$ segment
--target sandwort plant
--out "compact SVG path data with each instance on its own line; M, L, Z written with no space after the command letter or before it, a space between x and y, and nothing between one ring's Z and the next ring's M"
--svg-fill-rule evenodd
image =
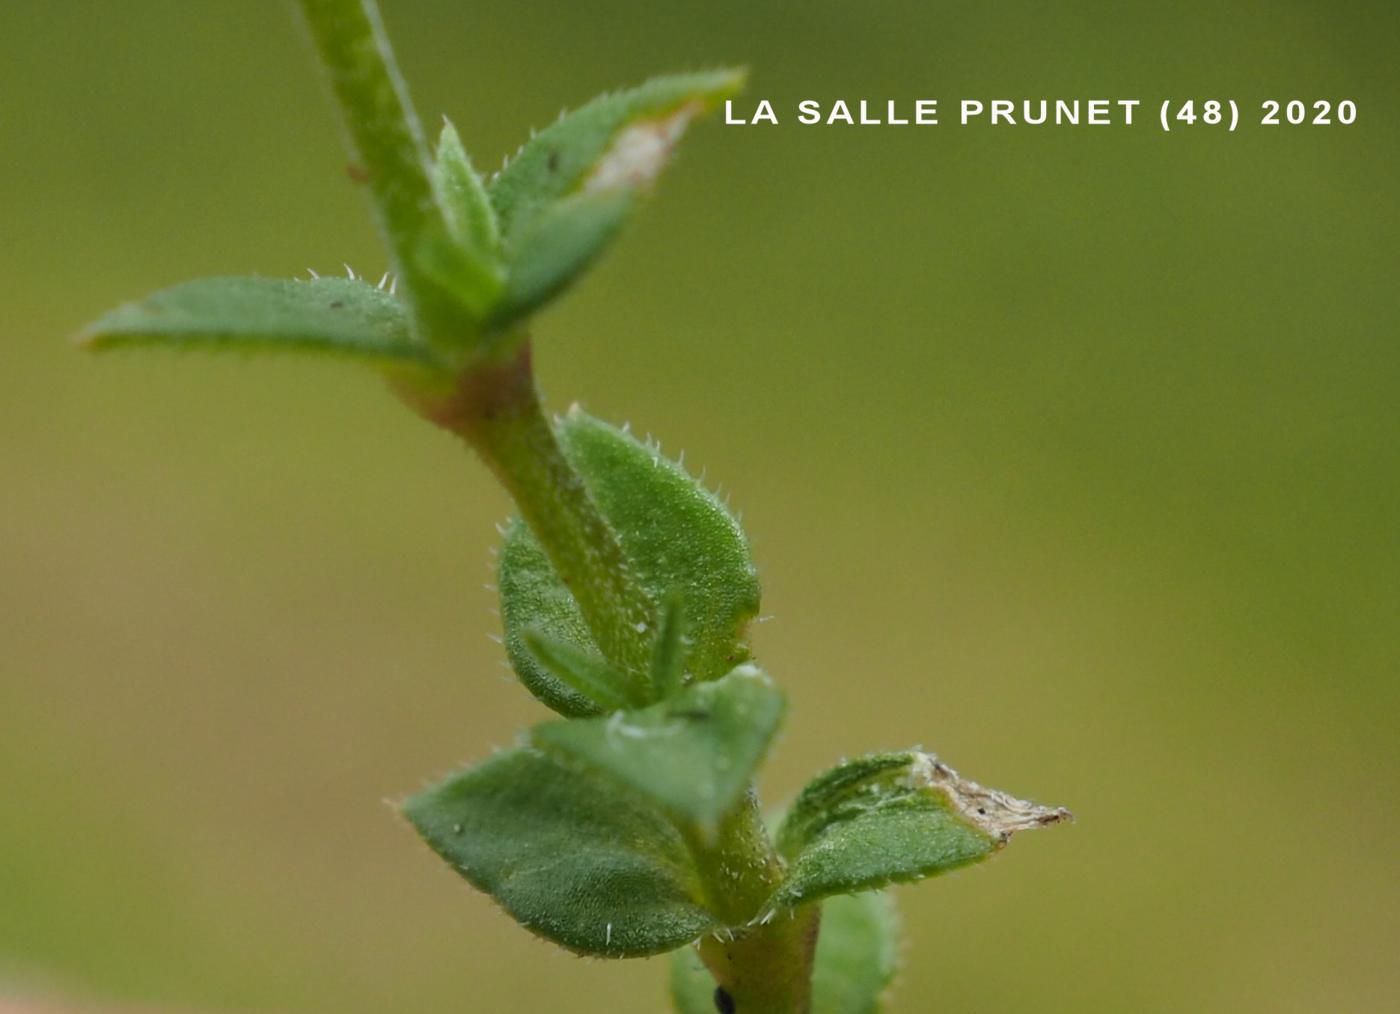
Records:
M519 744L406 799L402 812L435 853L530 932L579 954L620 959L670 953L672 999L678 1011L851 1014L879 1010L895 970L896 930L884 888L987 860L1020 830L1061 821L1069 814L979 786L921 749L876 753L843 761L802 788L779 821L765 822L752 784L786 711L784 693L751 657L746 631L759 612L760 589L744 532L724 504L656 446L574 408L556 419L543 410L531 370L530 319L582 275L645 197L687 125L741 89L742 72L718 70L654 78L639 87L601 96L537 133L490 179L482 178L448 122L429 152L372 0L300 0L299 6L342 118L355 177L365 185L391 268L384 277L214 278L180 284L110 312L83 331L82 342L94 351L146 345L221 350L285 350L350 358L380 372L406 405L467 443L508 491L519 513L503 532L498 578L505 653L524 688L560 717L523 732Z

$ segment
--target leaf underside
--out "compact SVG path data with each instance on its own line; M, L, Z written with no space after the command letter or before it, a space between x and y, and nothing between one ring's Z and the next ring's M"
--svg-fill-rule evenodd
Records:
M532 749L506 751L409 799L402 810L432 848L473 885L493 897L507 913L532 932L576 952L605 957L637 957L664 952L716 928L716 919L698 903L699 891L688 853L678 833L661 817L605 781L562 766Z
M686 641L682 665L692 681L716 680L748 656L743 632L760 607L757 576L743 532L722 504L679 466L627 434L580 411L572 411L557 425L561 448L582 477L599 508L615 530L639 580L658 603L675 594L681 599ZM549 673L530 653L523 637L532 628L551 638L572 643L594 655L601 654L569 590L563 585L528 526L517 519L508 526L500 555L498 583L506 648L512 665L526 687L546 705L567 716L598 714L599 706Z
M203 279L177 285L112 310L81 332L79 341L96 350L145 345L178 348L251 352L292 351L339 355L387 365L431 362L430 354L411 340L405 307L397 298L364 281L335 278L301 280L232 277Z
M740 802L781 721L785 707L782 694L765 675L751 665L744 665L717 681L693 685L671 699L647 708L603 717L550 722L536 727L531 734L532 744L568 764L598 772L654 802L678 819L708 832Z

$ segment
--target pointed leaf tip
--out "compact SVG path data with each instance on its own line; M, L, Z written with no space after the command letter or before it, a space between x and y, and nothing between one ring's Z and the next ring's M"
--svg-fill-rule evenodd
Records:
M415 248L416 265L466 311L470 319L478 324L485 322L494 310L504 284L504 266L501 255L498 221L482 180L472 164L452 123L445 117L432 165L432 181L435 198L440 206L447 229L430 230L420 237Z
M653 139L640 147L651 147L659 141L668 151L681 130L692 119L735 94L744 86L744 70L723 69L712 71L656 77L633 89L601 95L533 136L487 187L500 219L502 235L512 242L529 222L555 201L580 188L614 147L619 136L630 127L665 120L671 125L659 132L652 127ZM637 146L643 139L637 136L627 147Z
M689 123L743 86L742 71L725 70L656 78L632 90L601 96L534 135L490 183L488 192L498 217L507 267L506 293L493 323L503 328L562 293L604 250L630 215L637 197L654 182Z
M915 751L908 775L911 785L938 789L946 794L956 812L980 830L1004 843L1016 832L1073 820L1073 814L1066 807L1041 805L1012 796L1000 790L990 789L963 777L933 755Z
M440 135L434 166L434 182L452 233L469 252L485 261L495 263L499 252L499 225L482 179L475 169L452 123L446 119Z

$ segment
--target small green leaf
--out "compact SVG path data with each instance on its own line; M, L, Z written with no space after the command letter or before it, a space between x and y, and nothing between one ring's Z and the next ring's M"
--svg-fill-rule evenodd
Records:
M777 848L789 865L787 877L769 902L772 909L788 908L835 894L856 892L935 875L983 860L1001 848L1016 831L1058 822L1071 816L1065 809L1039 806L967 780L929 754L914 752L869 755L843 764L812 781L793 803L777 835Z
M742 72L724 71L656 78L633 90L600 97L535 135L491 183L488 194L498 213L507 264L506 293L491 323L502 329L553 299L585 271L619 231L635 203L634 197L652 184L690 120L742 87Z
M599 772L659 805L677 820L696 827L702 834L711 833L721 818L740 802L782 719L786 702L777 687L756 667L745 664L719 680L693 685L667 700L647 708L603 717L549 722L532 729L531 744L566 763Z
M568 642L557 640L535 630L528 630L524 635L527 648L539 663L559 679L594 702L601 709L611 711L627 708L642 703L636 698L637 689L634 682L600 656L585 651Z
M501 296L503 283L499 269L492 263L480 259L451 237L440 232L423 236L416 249L416 265L422 274L443 290L458 304L465 309L472 320L478 323L484 322L494 311Z
M585 482L601 513L612 525L642 584L657 602L680 595L686 638L682 646L683 668L693 681L716 680L749 655L744 639L746 626L759 609L759 586L743 531L720 502L680 467L623 432L579 411L571 411L556 427L563 451ZM506 648L512 665L526 687L548 706L568 717L598 713L598 706L539 666L523 642L524 631L531 629L594 654L600 654L569 590L564 586L528 526L516 520L507 529L501 551L498 580Z
M482 263L493 265L498 263L500 237L496 216L481 178L471 163L455 128L450 121L445 121L439 140L434 168L434 183L452 234L467 252Z
M609 190L577 194L560 201L542 213L520 239L511 257L505 291L492 322L495 326L502 327L525 316L551 300L580 276L620 230L633 204L633 195L627 190Z
M537 699L561 715L572 717L594 715L603 710L596 701L565 682L537 660L526 639L527 632L554 642L572 644L582 653L602 657L571 594L558 577L542 547L519 517L507 525L500 554L497 580L507 656L518 678Z
M502 753L409 799L402 810L426 841L450 865L530 931L578 953L609 957L638 957L668 951L717 927L715 918L701 906L694 869L681 837L664 819L607 782L564 767L529 749Z
M434 362L429 352L412 342L403 305L393 296L371 284L351 279L325 278L306 281L251 278L212 278L180 284L114 309L89 326L78 336L82 343L96 350L145 345L198 349L242 351L286 350L348 356L384 365Z
M428 232L419 241L416 252L417 264L425 276L442 288L478 322L484 321L494 310L503 290L504 274L496 216L481 179L472 165L452 124L444 122L433 167L433 187L443 209L448 232Z
M491 182L488 189L508 247L514 247L516 241L546 209L565 196L591 184L594 189L635 188L651 180L690 119L738 92L744 82L743 71L717 71L657 77L631 90L601 96L536 134Z
M650 675L653 694L657 700L665 700L681 689L683 678L683 638L684 618L680 596L673 593L661 604Z
M812 1014L877 1014L897 967L897 928L891 898L883 891L832 897L823 903L820 931L813 962ZM686 947L670 953L670 988L674 1007L678 1014L716 1014L715 980L692 947Z
M624 432L575 408L559 423L558 434L565 453L578 470L607 520L613 525L638 576L658 603L677 593L681 598L688 642L684 668L696 680L717 679L749 656L743 637L748 623L758 612L761 597L756 572L743 531L722 503L679 465Z
M898 966L898 927L892 899L887 892L868 892L856 895L838 895L823 901L820 929L813 970L813 1014L877 1014L882 1008L882 999L891 984Z

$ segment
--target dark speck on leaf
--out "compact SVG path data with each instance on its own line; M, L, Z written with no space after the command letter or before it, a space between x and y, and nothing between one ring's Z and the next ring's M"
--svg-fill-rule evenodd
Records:
M721 1014L733 1014L736 1010L736 1005L734 1000L730 994L722 987L717 987L714 996L714 1002L716 1009Z
M367 169L355 163L351 163L346 166L346 171L349 178L356 183L365 183L369 181L370 175Z
M330 302L329 306L332 309L338 309L343 308L344 304L343 301L338 300Z
M547 164L549 171L553 172L558 170L560 157L558 151L551 151L548 157Z
M687 709L674 709L669 712L671 718L683 719L697 721L704 721L709 720L711 716L710 712L700 709L693 708Z

